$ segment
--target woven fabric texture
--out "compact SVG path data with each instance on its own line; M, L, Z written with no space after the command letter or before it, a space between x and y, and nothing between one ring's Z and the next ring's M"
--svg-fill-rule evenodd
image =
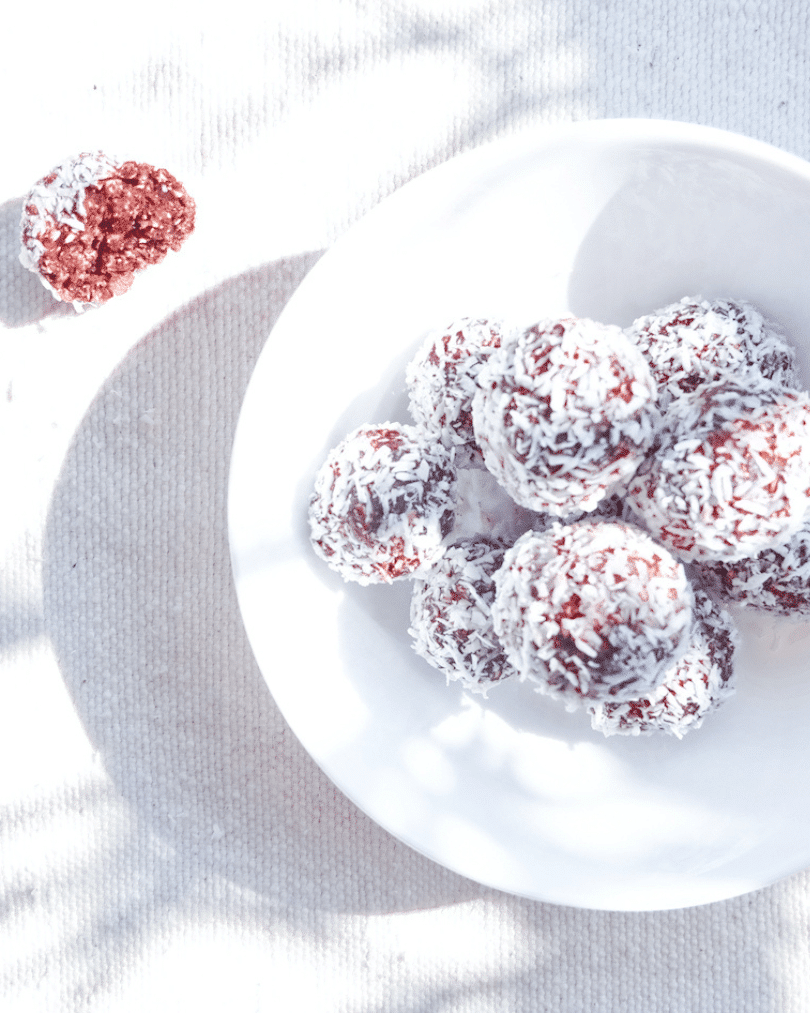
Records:
M233 591L226 530L227 467L240 404L255 361L285 303L322 253L368 210L406 181L458 154L530 126L605 117L657 117L733 129L810 159L810 8L801 0L289 0L183 5L157 2L78 12L45 0L36 7L7 9L0 32L0 126L6 147L0 170L0 455L6 480L0 510L0 1006L5 1013L277 1013L491 1013L802 1013L810 1008L810 879L806 872L735 900L671 912L628 914L566 908L501 894L451 873L401 844L353 806L316 767L284 722L252 658ZM83 315L55 301L18 262L21 203L32 183L74 152L100 150L169 168L198 201L198 227L182 251L141 275L129 293Z

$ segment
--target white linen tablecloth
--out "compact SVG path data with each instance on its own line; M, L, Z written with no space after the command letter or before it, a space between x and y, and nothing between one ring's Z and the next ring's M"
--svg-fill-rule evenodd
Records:
M0 21L0 132L5 146L0 168L0 460L5 481L0 510L0 1008L6 1013L130 1013L311 1011L365 1013L541 1013L805 1013L810 1007L810 878L803 872L759 892L705 907L646 914L591 912L516 898L472 883L416 854L355 809L312 762L281 718L250 653L232 588L225 515L230 447L245 386L275 319L318 256L368 209L407 180L461 152L535 124L627 116L684 120L735 130L810 158L810 9L803 0L330 0L177 4L157 1L77 10L46 1L6 8ZM21 200L34 181L71 154L97 149L167 167L198 201L197 229L182 251L141 275L127 295L82 315L56 302L17 262Z

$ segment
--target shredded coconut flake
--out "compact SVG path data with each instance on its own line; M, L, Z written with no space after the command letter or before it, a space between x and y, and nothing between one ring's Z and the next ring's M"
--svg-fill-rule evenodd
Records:
M656 448L627 487L629 503L653 534L684 560L717 559L732 561L755 555L770 545L787 540L800 527L810 501L810 399L807 394L763 385L753 391L722 380L672 403ZM700 440L699 453L684 451L684 432Z
M500 567L508 542L484 537L463 538L448 547L444 555L427 576L414 581L410 618L414 651L445 675L448 682L457 681L474 692L486 695L491 686L516 675L494 631L491 610L495 589L493 574Z
M602 700L630 700L653 688L686 649L692 622L692 591L682 565L640 529L626 523L585 521L570 525L557 524L544 533L526 532L508 552L495 578L497 591L493 610L494 628L520 677L535 682L540 692L561 698L571 707Z
M441 330L430 333L406 369L406 381L409 394L409 409L416 423L435 434L446 447L454 449L458 466L483 466L482 456L474 437L472 418L472 400L477 387L476 378L487 358L501 343L503 328L502 322L462 317Z
M662 732L681 738L688 732L699 728L708 714L715 710L733 694L735 687L733 656L739 642L739 635L728 612L719 606L703 590L697 589L694 601L694 624L685 655L669 669L660 685L647 695L633 701L597 703L590 708L592 727L606 735L648 735L654 732Z
M478 390L473 399L473 427L487 467L516 502L528 508L563 518L578 511L591 511L605 497L620 490L637 469L650 446L660 421L655 405L656 389L642 355L618 328L586 320L545 321L505 337L478 374Z
M659 402L663 410L681 395L691 393L704 384L724 379L742 379L749 374L755 381L765 378L779 385L794 386L797 382L795 354L783 332L775 322L768 320L754 307L746 302L721 299L711 301L699 298L686 297L678 302L636 320L626 331L646 357L659 388Z
M796 620L807 620L810 616L810 517L805 517L802 526L786 543L766 548L756 556L731 562L715 560L696 564L699 577L715 593L729 602L766 611Z
M457 480L451 454L421 431L392 421L375 426L365 424L348 435L329 455L317 475L309 511L311 539L316 552L345 579L363 584L387 582L411 576L429 569L444 553L444 539L452 528Z

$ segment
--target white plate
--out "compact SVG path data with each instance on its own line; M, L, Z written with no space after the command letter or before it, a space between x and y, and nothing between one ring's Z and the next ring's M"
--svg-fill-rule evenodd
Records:
M628 910L677 908L727 898L772 882L810 863L810 627L757 617L745 620L737 696L687 738L605 738L591 731L586 714L571 714L520 684L497 687L487 703L450 686L411 650L407 633L409 586L365 587L344 584L316 558L309 546L306 511L314 474L331 447L361 422L408 421L403 368L428 330L460 315L537 317L572 313L622 325L685 294L747 298L792 331L804 363L810 350L810 165L766 145L720 131L665 121L590 121L523 135L456 158L403 187L350 231L312 270L283 312L259 360L244 402L232 458L229 525L236 586L247 632L267 685L294 732L324 771L359 807L398 838L441 864L482 883L527 897L576 906Z

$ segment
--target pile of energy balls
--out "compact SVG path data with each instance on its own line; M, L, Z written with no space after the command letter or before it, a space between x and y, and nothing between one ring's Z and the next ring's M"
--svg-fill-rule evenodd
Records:
M412 580L410 631L416 652L450 680L481 694L509 679L525 681L571 710L585 707L593 727L606 735L661 732L683 737L734 692L733 658L738 636L727 602L803 619L810 616L810 397L798 385L794 351L782 331L747 302L685 298L623 328L582 318L546 319L529 326L466 318L428 336L406 370L412 425L390 422L360 426L335 447L318 473L308 515L314 549L344 579L362 584Z

